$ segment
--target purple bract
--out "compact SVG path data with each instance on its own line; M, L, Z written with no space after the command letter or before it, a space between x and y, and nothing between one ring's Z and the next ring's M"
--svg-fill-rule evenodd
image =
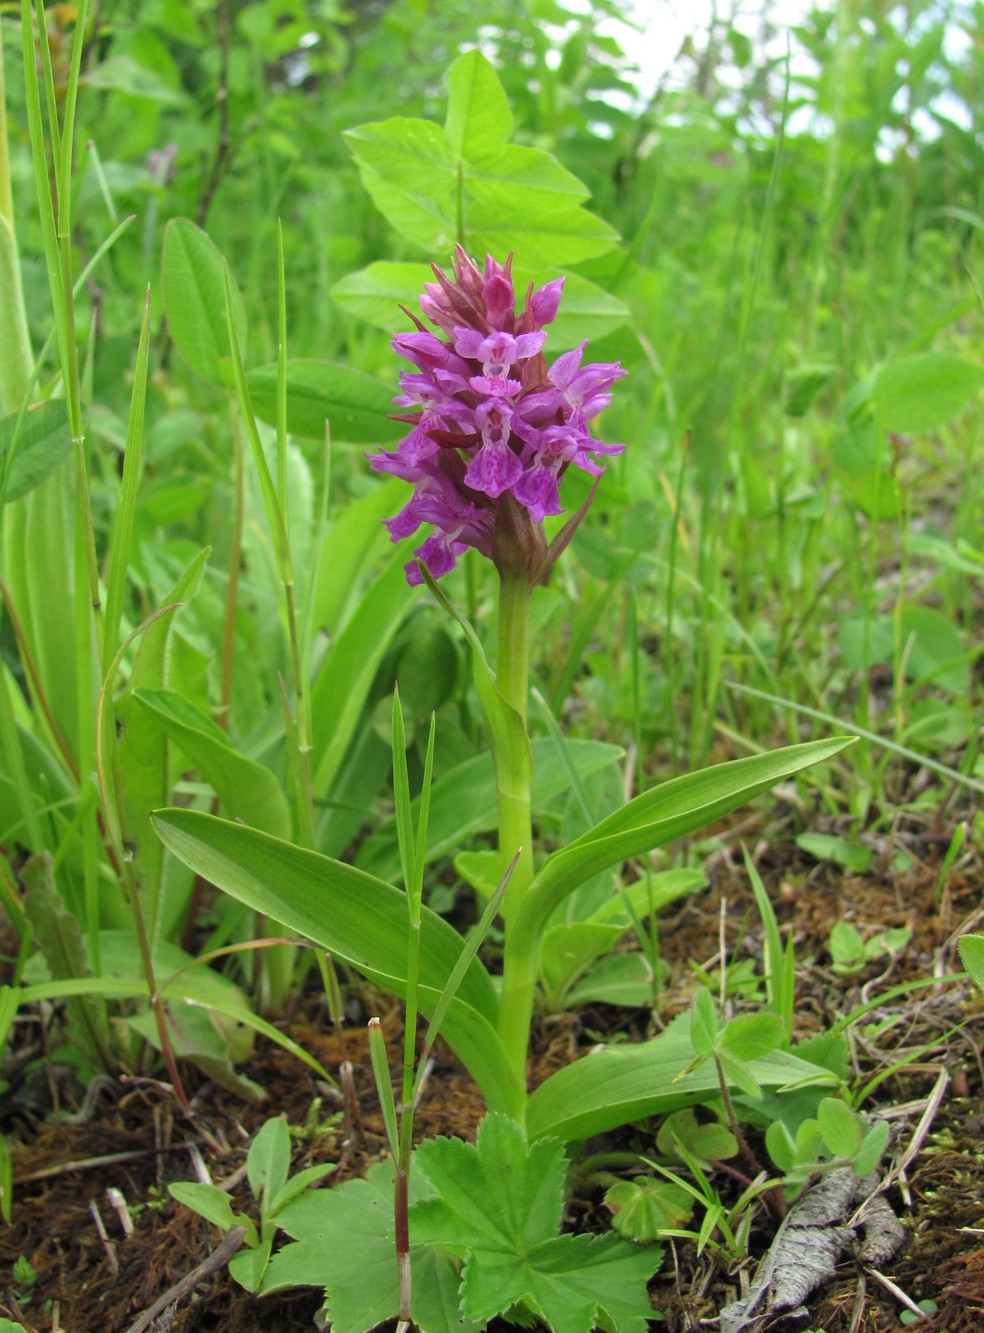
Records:
M562 513L558 483L571 464L596 477L603 473L597 457L621 453L625 445L608 445L590 436L589 423L610 403L612 383L626 373L617 363L581 365L585 342L548 365L542 351L547 336L543 329L557 314L564 278L528 290L522 311L516 314L510 255L504 267L487 255L483 273L458 245L453 263L453 281L434 265L437 282L426 284L420 309L446 337L436 337L411 313L417 331L395 336L392 346L415 367L401 374L401 394L393 401L410 410L393 416L413 427L394 453L368 455L372 468L399 476L415 487L409 503L386 525L394 541L411 535L423 523L435 530L414 553L436 579L450 570L467 547L476 548L501 568L523 573L532 583L540 582L583 515L584 505L548 548L542 529L543 518ZM416 558L405 566L409 583L422 581Z

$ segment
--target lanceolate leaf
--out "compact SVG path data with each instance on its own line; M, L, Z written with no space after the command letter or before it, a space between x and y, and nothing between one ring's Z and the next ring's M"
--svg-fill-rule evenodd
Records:
M678 1077L694 1061L695 1052L687 1031L688 1016L682 1016L656 1039L630 1047L609 1047L586 1056L555 1073L535 1090L529 1100L526 1124L531 1139L549 1134L566 1140L586 1138L629 1122L656 1115L663 1115L716 1094L719 1086L715 1067L710 1059L683 1077ZM772 1090L808 1080L834 1085L837 1081L827 1070L785 1052L777 1051L748 1062L748 1067L761 1087Z
M407 583L402 566L408 551L396 549L391 561L368 589L323 661L312 687L313 745L312 761L314 796L319 800L328 794L351 744L376 672L396 632L417 594Z
M525 929L538 929L561 900L597 872L693 832L732 811L791 774L838 753L852 741L840 738L813 742L726 763L670 780L639 796L567 846L550 857L533 882L518 918Z
M485 753L456 766L435 783L432 789L426 854L429 860L455 852L470 836L495 829L495 777L491 755ZM541 737L532 741L534 809L539 809L568 788L569 778L553 741ZM368 838L359 853L358 865L385 880L397 880L401 873L394 820L390 820ZM565 739L564 744L571 762L583 777L596 771L622 756L621 748L603 742Z
M168 738L175 742L220 798L227 814L277 837L289 838L291 831L290 810L282 784L270 770L236 750L223 730L175 690L136 689L133 694L139 704L155 715Z
M172 809L157 812L153 823L163 842L182 862L248 906L271 917L348 962L373 981L397 995L405 992L408 935L406 901L402 892L353 867L238 825L195 811ZM443 1020L442 1033L480 1086L488 1104L513 1111L521 1108L525 1091L518 1086L495 1031L498 1005L491 980L479 961L473 959ZM440 917L424 907L422 914L420 1008L430 1017L463 949L460 935Z

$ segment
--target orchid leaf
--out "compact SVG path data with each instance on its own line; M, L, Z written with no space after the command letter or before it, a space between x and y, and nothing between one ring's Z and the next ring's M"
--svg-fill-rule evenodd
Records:
M272 917L357 968L364 976L400 996L406 986L408 938L405 895L390 885L340 861L296 847L255 830L194 811L169 808L155 813L154 825L163 842L183 863L252 909ZM495 1030L498 1006L491 980L478 959L472 959L443 1021L442 1034L480 1085L488 1104L512 1108L522 1103L523 1090L517 1084ZM431 1017L464 948L461 937L447 922L425 907L422 912L420 975L420 1008Z
M496 824L495 775L491 755L484 753L457 765L436 781L432 790L426 856L431 861L458 851L464 841L476 834L493 830ZM534 810L540 810L569 787L569 778L554 741L546 738L532 740L533 783L532 796ZM356 864L381 878L396 882L400 874L399 857L395 821L390 819L368 838L359 853ZM564 744L570 760L582 777L602 768L624 754L620 747L598 741L565 739ZM493 885L498 878L498 869L491 869L488 875Z
M520 913L524 926L544 922L556 905L581 884L603 870L700 829L774 786L776 782L841 751L852 740L836 738L816 741L721 764L668 781L639 796L550 857L534 879Z
M681 1015L658 1037L631 1047L608 1047L585 1056L553 1074L530 1095L526 1123L531 1139L550 1134L566 1140L587 1138L626 1123L656 1115L664 1115L718 1094L718 1074L710 1059L684 1074L697 1056L688 1032L689 1015ZM827 1070L791 1054L777 1050L747 1063L758 1084L770 1091L807 1082L836 1086L838 1080Z
M235 749L226 733L182 695L172 690L137 689L133 691L136 701L157 717L164 732L181 750L215 791L230 816L281 838L290 837L291 814L282 784L269 769Z

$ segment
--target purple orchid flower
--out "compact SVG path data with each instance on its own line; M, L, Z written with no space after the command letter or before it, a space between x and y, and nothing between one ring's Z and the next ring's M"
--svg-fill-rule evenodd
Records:
M548 369L543 353L547 326L557 315L564 278L528 289L522 309L517 314L510 257L503 266L487 255L483 271L458 245L453 262L453 279L433 265L436 282L426 284L420 303L423 312L448 340L440 339L412 315L417 331L395 336L392 347L416 368L402 373L397 406L413 410L394 415L412 427L395 452L368 455L372 468L399 476L414 486L414 494L401 512L385 523L394 541L414 533L423 522L434 527L406 568L409 583L420 584L419 559L435 579L448 572L467 548L475 548L503 569L522 570L533 584L541 582L587 510L584 505L548 547L542 529L543 518L563 513L558 487L571 464L597 478L603 471L596 458L622 453L624 444L606 444L590 436L589 423L610 403L612 384L626 373L618 363L581 365L586 342L557 358Z

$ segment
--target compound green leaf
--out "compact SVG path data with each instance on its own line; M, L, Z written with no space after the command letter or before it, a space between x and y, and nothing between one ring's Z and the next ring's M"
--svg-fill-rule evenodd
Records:
M0 419L0 478L8 464L8 455L14 450L9 466L4 500L10 501L21 497L40 483L67 457L71 450L71 434L67 419L65 401L55 400L41 405L23 415L15 413Z
M187 218L174 218L169 221L165 230L162 260L162 288L169 331L181 355L194 372L215 385L226 381L221 365L222 360L230 357L225 292L225 259L207 234ZM245 344L246 322L245 305L241 294L230 274L229 280L234 322L240 346Z
M355 368L326 361L300 358L288 361L286 371L287 429L291 434L324 441L328 423L332 443L378 444L399 440L408 427L387 417L393 410L394 385L387 384ZM247 374L247 384L255 414L263 421L276 425L278 366L272 363L254 369Z

